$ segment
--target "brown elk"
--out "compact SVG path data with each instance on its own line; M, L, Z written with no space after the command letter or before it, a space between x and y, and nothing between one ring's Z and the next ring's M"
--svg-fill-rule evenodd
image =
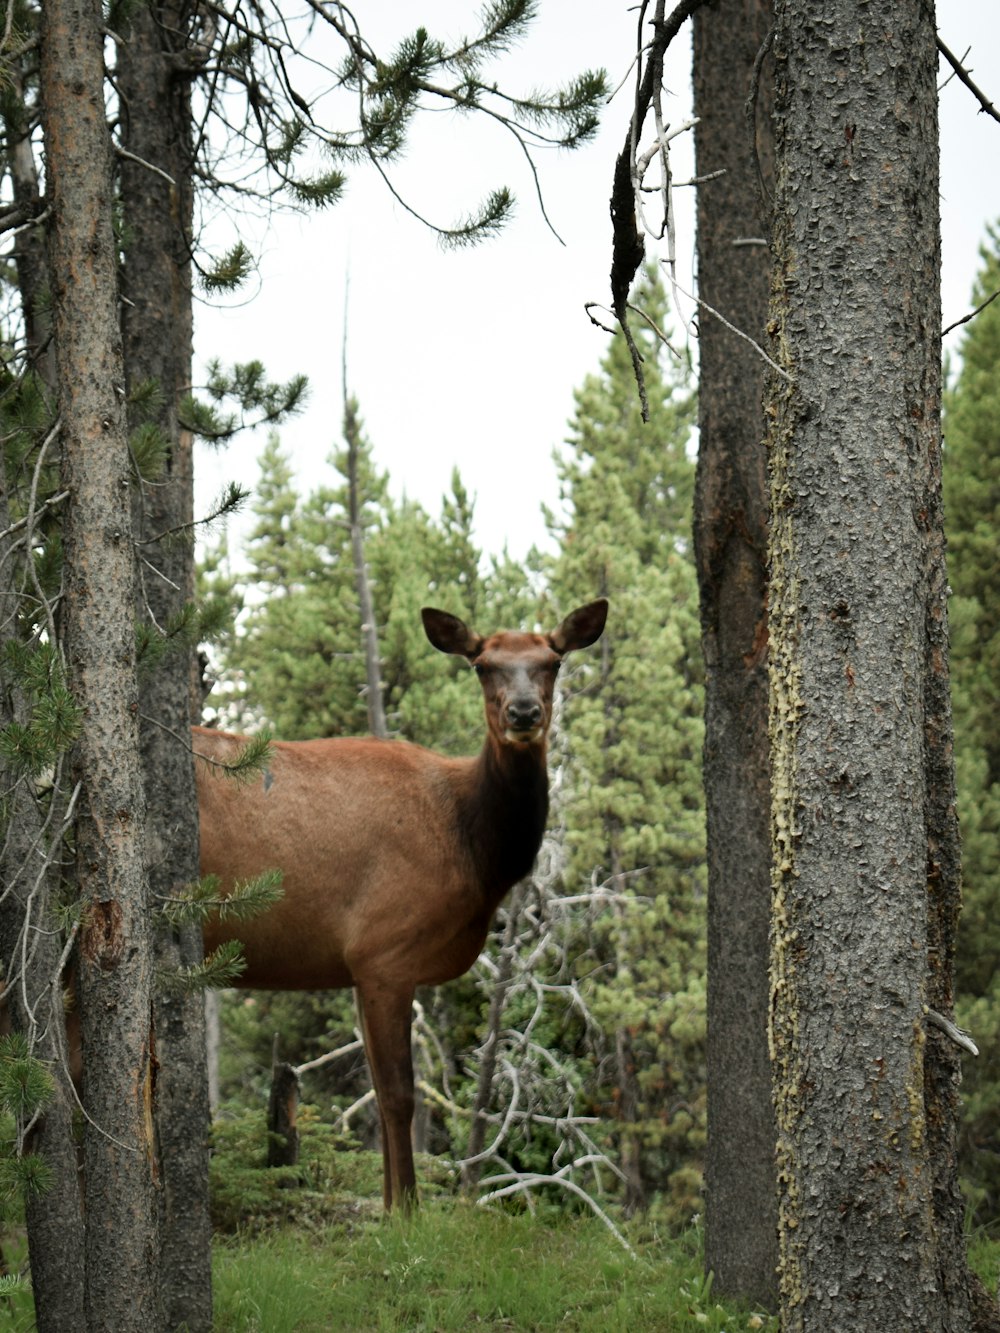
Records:
M381 1121L385 1207L408 1206L416 1199L411 1127L414 1105L410 1015L416 987L451 980L469 970L484 945L493 914L507 891L531 869L543 835L548 807L546 755L556 674L565 653L595 643L605 626L607 603L603 598L573 611L551 635L505 631L483 638L447 612L426 608L421 612L426 633L435 649L467 658L481 679L488 732L479 756L454 759L403 741L351 738L274 743L262 779L240 787L218 770L240 752L242 738L196 727L194 737L197 770L202 873L219 875L225 887L272 868L283 870L283 898L249 922L211 921L204 932L207 950L234 936L242 942L247 965L238 985L273 989L354 988Z

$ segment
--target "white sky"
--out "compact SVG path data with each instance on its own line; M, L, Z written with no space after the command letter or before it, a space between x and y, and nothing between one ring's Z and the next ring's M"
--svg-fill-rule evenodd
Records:
M518 196L517 217L496 239L463 252L443 252L429 231L400 208L371 169L354 169L343 201L329 212L275 219L266 230L235 215L213 223L213 243L222 251L240 234L260 256L257 278L228 308L200 306L196 313L196 353L228 362L261 359L274 380L305 372L312 387L306 411L279 431L303 492L333 476L325 462L339 441L345 284L349 273L348 376L379 466L388 471L395 494L409 494L436 515L456 464L476 501L476 538L487 555L508 546L514 557L547 540L540 507L559 503L552 451L564 440L574 389L598 363L607 340L584 313L585 301L607 302L611 252L608 202L614 161L626 133L632 80L607 109L598 138L576 152L541 151L536 155L549 216L566 245L557 242L541 216L523 156L507 134L481 117L437 112L416 122L406 160L393 171L393 183L406 200L443 226L466 214L493 187L507 183ZM986 224L1000 219L1000 125L980 113L972 95L954 79L942 92L943 304L946 325L966 313ZM626 78L635 42L635 15L625 0L542 0L540 16L525 42L492 67L501 86L520 92L556 85L586 68L606 67L615 86ZM991 100L1000 105L1000 9L995 0L945 0L938 6L941 37L967 63ZM228 478L255 486L264 436L244 436L222 453L199 449L198 506L203 512ZM368 40L385 52L417 22L409 2L360 6ZM664 81L675 97L667 114L675 127L691 116L690 47L686 32L670 52ZM465 36L475 26L467 0L424 0L419 18L435 37ZM694 246L692 190L677 193L679 272L691 274ZM674 143L674 180L691 175L691 135ZM245 518L231 524L234 543L248 524Z

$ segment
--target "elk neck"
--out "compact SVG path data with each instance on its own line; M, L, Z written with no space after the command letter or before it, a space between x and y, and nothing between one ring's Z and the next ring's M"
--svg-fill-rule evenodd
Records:
M457 798L458 824L481 889L494 905L519 880L530 872L541 843L548 815L548 783L545 739L538 744L524 747L497 744L488 740L478 757L468 760Z

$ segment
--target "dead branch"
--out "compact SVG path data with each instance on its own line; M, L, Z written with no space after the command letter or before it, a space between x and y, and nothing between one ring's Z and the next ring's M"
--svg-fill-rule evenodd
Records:
M656 156L661 164L661 197L665 200L661 235L667 235L669 250L673 253L668 149L659 102L665 52L687 19L700 7L704 0L682 0L668 18L664 18L665 0L657 0L655 13L650 22L655 34L647 49L643 44L643 28L649 0L643 0L639 14L636 65L636 90L632 115L624 145L616 160L610 204L613 234L611 277L612 307L629 349L641 404L643 421L649 420L649 407L642 367L642 356L631 332L628 320L628 297L636 274L645 256L645 242L640 226L642 214L643 171ZM639 156L639 136L652 105L657 126L657 138L652 152ZM643 65L643 51L648 57Z
M947 326L942 332L942 338L955 329L969 322L985 309L995 300L1000 296L1000 289L995 291L974 309L958 320Z
M1000 113L972 79L967 69L942 40L939 36L936 44L940 52L951 66L955 74L964 85L970 90L980 103L981 110L996 120L1000 122Z

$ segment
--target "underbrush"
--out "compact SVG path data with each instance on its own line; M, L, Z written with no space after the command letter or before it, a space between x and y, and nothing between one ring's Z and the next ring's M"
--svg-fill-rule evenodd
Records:
M321 1120L315 1108L305 1105L299 1107L300 1161L295 1167L266 1167L268 1137L263 1111L224 1107L213 1127L210 1173L212 1222L215 1233L253 1235L279 1222L314 1229L332 1222L346 1222L357 1216L382 1215L382 1159L379 1153L361 1151L356 1141ZM453 1187L452 1172L437 1158L422 1156L416 1161L422 1197L430 1198Z

